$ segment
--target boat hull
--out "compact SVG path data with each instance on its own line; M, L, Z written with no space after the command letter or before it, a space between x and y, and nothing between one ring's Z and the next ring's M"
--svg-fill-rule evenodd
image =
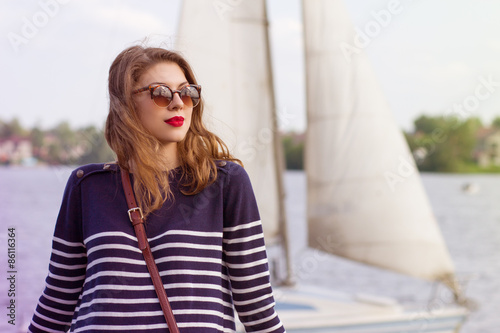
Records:
M458 333L469 312L463 308L454 306L444 307L430 311L420 309L411 311L405 308L392 299L356 295L352 296L325 290L315 287L295 287L291 288L275 288L276 309L285 327L287 332L320 333L420 333Z

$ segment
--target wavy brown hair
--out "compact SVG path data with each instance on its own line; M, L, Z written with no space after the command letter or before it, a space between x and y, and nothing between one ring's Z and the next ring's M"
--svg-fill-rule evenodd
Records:
M155 64L162 62L176 63L181 69L190 84L197 84L194 74L189 64L179 53L161 48L137 46L132 46L121 52L116 58L110 67L108 84L110 103L109 111L105 128L105 136L108 143L117 156L117 162L123 170L129 171L133 165L134 179L134 189L137 201L146 216L155 210L160 208L171 195L169 183L169 172L165 168L166 160L159 154L161 143L142 125L132 97L132 92L135 88L142 74ZM191 124L185 137L182 141L177 143L181 172L181 190L183 194L190 195L196 194L215 181L217 174L216 161L222 159L235 161L241 164L239 160L233 158L224 142L217 136L206 129L202 121L203 107L203 98L193 110Z

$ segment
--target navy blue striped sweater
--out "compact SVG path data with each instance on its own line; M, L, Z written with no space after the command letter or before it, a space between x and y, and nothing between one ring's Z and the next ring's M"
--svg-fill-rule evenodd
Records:
M166 203L163 208L148 215L146 229L151 248L180 330L184 333L235 332L234 307L248 332L285 332L275 311L261 224L255 199L248 176L242 167L234 163L222 162L218 169L218 180L197 195L187 196L179 193L178 178L174 170L171 186L175 199ZM33 333L44 332L117 332L122 331L145 332L166 332L167 327L132 226L129 220L118 167L114 165L95 164L85 166L73 172L68 182L55 229L52 251L46 285L35 311L29 330Z

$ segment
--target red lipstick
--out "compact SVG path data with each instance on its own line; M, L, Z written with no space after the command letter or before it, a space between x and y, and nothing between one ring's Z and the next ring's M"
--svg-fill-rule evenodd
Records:
M174 127L180 127L182 126L184 122L184 118L181 116L177 116L170 118L164 122Z

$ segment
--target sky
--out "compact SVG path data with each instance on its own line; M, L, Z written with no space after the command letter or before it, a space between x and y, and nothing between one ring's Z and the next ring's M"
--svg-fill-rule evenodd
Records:
M24 127L50 128L63 121L68 121L74 128L90 125L103 126L108 110L107 73L112 60L123 49L147 38L150 44L174 48L181 0L120 0L5 0L0 5L0 78L0 120L8 121L16 116ZM487 124L500 113L500 2L496 0L345 0L354 26L362 35L378 24L378 30L371 33L362 49L368 55L399 126L406 130L412 130L414 119L423 113L435 116L453 114L461 117L478 116ZM281 127L286 130L302 131L306 128L304 66L301 4L300 0L268 0L271 46L277 107L293 115L294 122ZM387 21L381 21L380 13L391 8L399 8ZM239 0L206 0L217 4L236 5Z

